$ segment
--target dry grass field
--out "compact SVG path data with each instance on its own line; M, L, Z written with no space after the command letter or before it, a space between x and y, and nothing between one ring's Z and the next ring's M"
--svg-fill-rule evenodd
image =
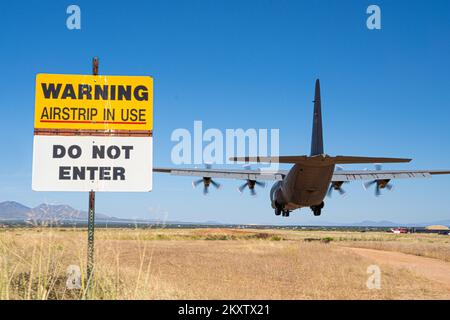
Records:
M0 232L0 299L450 299L450 237L426 234L415 234L397 235L379 232L363 232L280 230L219 229L96 229L95 276L91 290L87 292L84 280L81 289L66 289L67 271L69 265L79 266L83 274L86 264L86 230L66 228L2 228ZM368 278L367 267L374 264L379 266L381 271L381 289L368 289L366 283Z

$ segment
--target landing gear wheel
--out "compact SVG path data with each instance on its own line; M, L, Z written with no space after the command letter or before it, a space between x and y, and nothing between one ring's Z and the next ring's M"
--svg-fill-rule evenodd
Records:
M310 207L313 212L314 216L320 216L321 214L321 210L324 206L324 202L322 201L320 205Z
M290 211L288 210L284 210L283 213L284 218L285 217L289 217L290 213Z
M282 211L281 209L277 208L275 210L275 215L277 216L281 215Z

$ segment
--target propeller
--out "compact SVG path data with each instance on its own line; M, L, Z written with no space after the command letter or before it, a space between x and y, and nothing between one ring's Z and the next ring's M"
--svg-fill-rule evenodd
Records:
M375 185L375 196L377 196L377 197L381 195L381 189L385 189L392 190L393 186L391 182L390 184L390 179L379 179L370 181L364 183L363 186L366 190L373 185ZM375 167L376 171L378 171L382 170L382 166L380 164L376 164Z
M335 182L331 182L330 186L327 193L327 196L331 198L333 191L333 190L338 191L341 196L343 196L346 192L342 187L343 184L348 182L346 181L333 181Z
M266 184L264 182L253 180L247 180L246 182L239 187L238 186L238 191L241 193L243 193L244 189L248 187L252 196L255 196L256 194L255 187L256 185L260 187L264 188Z
M348 182L346 181L333 181L331 183L327 193L327 196L331 198L333 191L334 190L339 192L339 194L343 196L346 192L342 187L343 184ZM341 171L344 169L340 166L337 166L336 164L336 171Z
M266 185L265 183L260 181L252 180L248 179L245 183L238 187L238 191L241 193L243 193L244 189L248 187L252 196L256 196L255 186L257 185L260 187L264 188ZM251 165L247 164L246 164L242 167L246 170L252 170Z
M209 193L209 189L210 185L212 185L217 189L218 189L222 186L217 182L215 181L210 177L203 177L200 179L196 180L192 182L193 187L196 188L199 184L203 183L203 194L206 195ZM210 169L212 168L211 164L206 164L206 169Z
M204 177L200 179L193 182L192 184L194 188L198 186L199 184L203 183L204 187L203 188L203 194L205 195L209 193L209 189L210 185L212 185L217 189L218 189L222 186L220 184L215 181L210 177Z

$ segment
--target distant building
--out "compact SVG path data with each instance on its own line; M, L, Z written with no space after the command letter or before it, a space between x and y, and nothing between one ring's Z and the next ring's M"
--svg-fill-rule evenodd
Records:
M450 231L450 228L446 226L442 225L433 225L425 227L426 230L435 231Z
M429 225L431 226L423 227L415 227L411 229L411 232L416 233L433 233L445 235L450 235L450 228L446 226L442 225Z
M446 226L442 225L433 225L425 227L425 230L432 233L436 233L445 235L449 235L450 233L450 228Z

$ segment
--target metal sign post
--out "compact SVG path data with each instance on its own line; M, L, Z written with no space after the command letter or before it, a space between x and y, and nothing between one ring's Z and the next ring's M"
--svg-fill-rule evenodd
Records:
M92 282L93 269L94 265L94 234L95 212L95 192L90 190L89 195L89 201L88 224L88 241L87 264L87 282L89 288Z
M91 190L89 193L89 199L88 222L88 237L87 260L87 288L90 288L92 284L92 280L94 265L94 236L95 214L95 192ZM98 75L98 64L99 62L97 57L94 57L92 63L92 69L93 75Z

